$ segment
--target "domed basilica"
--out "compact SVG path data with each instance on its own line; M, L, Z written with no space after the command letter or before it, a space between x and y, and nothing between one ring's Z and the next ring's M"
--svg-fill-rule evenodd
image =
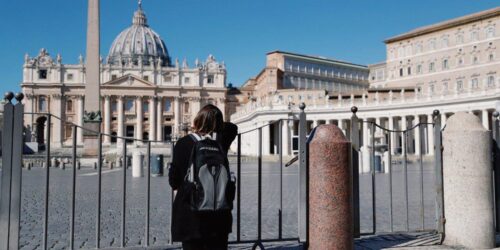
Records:
M210 103L216 105L226 113L226 69L224 63L217 62L214 56L210 55L203 62L197 59L191 67L185 59L180 63L178 59L172 60L164 41L148 24L146 15L140 4L133 16L132 25L124 30L115 38L105 59L101 58L101 107L103 121L101 131L107 134L162 141L168 140L173 136L177 136L190 125L197 111L204 105ZM86 81L84 57L80 56L77 64L64 64L61 55L52 56L43 48L36 57L24 56L22 91L25 95L25 112L34 113L50 113L62 119L51 119L52 145L61 146L71 143L71 127L66 121L82 125L84 112L84 89ZM25 117L26 126L31 133L30 140L43 143L47 132L46 116L33 114ZM83 144L82 130L78 130L77 139L78 144ZM104 137L104 143L108 145L115 142L111 137Z

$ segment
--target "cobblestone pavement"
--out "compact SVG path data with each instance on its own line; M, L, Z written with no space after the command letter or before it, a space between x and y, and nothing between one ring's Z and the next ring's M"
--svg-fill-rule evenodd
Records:
M43 226L44 186L45 168L35 167L30 170L23 169L21 229L21 249L41 249ZM67 249L69 242L70 209L71 195L71 181L72 169L70 165L64 170L57 168L50 168L49 230L48 243L50 249ZM96 220L97 175L94 169L83 168L77 171L75 229L75 248L95 248L96 238L95 226ZM120 247L122 180L123 168L112 169L103 169L102 186L101 231L101 247ZM144 244L146 210L146 178L131 178L131 169L127 169L126 229L125 240L126 247L139 246ZM262 167L262 239L277 239L279 229L280 189L280 171L277 163L265 162ZM171 194L167 177L151 178L150 239L151 246L167 246L169 242L169 230ZM257 236L257 163L250 160L242 164L241 240L255 240ZM297 217L298 183L297 166L293 165L283 169L283 229L283 238L297 238ZM421 229L420 190L418 183L420 178L418 164L409 164L408 170L409 210L409 230ZM393 174L393 231L406 231L406 222L404 200L403 172L401 165L395 164ZM390 232L389 214L388 174L376 174L377 232ZM361 209L361 231L367 233L372 231L371 175L360 175ZM426 163L423 174L425 229L432 229L434 225L433 167ZM274 245L278 249L297 249L298 245ZM246 245L240 246L234 245L235 249L246 249ZM236 233L236 218L232 230ZM229 240L237 239L233 232Z

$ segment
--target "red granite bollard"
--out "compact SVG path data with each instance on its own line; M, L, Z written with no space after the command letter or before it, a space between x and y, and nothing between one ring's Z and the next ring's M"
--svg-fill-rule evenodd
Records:
M336 125L322 125L317 127L314 136L309 145L309 249L317 250L346 249L354 249L353 228L352 180L352 172L350 164L351 144L345 137L341 130Z

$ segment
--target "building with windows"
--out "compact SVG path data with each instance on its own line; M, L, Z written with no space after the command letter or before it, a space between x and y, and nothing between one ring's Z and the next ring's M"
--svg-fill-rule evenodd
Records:
M221 110L226 111L226 69L224 63L217 62L211 54L204 61L196 60L191 67L186 60L180 62L172 59L163 40L148 25L147 18L141 6L133 15L132 25L121 32L111 45L108 56L101 60L101 108L103 120L101 131L107 134L163 141L180 134L182 127L190 125L201 106L210 103L217 105ZM33 57L26 55L23 67L23 80L21 84L22 91L25 95L25 111L31 113L50 113L62 119L52 119L51 124L46 124L46 117L42 115L28 115L25 119L26 126L31 135L31 140L44 143L48 126L51 126L51 145L60 146L71 143L71 126L63 121L67 121L82 125L85 98L84 91L86 80L84 58L80 56L77 64L64 64L61 55L52 57L45 49L41 49L39 54ZM79 145L83 143L82 131L78 130L77 140ZM104 137L104 143L109 144L114 143L114 138Z
M386 145L391 140L393 154L401 154L406 151L410 155L433 155L432 125L423 125L407 134L407 144L403 139L403 134L392 133L388 134L376 129L375 136L371 137L366 121L372 121L389 129L405 130L420 123L432 122L432 112L439 109L442 120L459 111L474 113L481 119L484 127L490 130L492 111L500 109L500 61L498 49L500 45L500 7L492 9L422 27L386 40L387 59L383 62L366 66L347 63L346 73L328 69L328 65L318 66L310 61L334 62L323 58L276 52L268 54L268 62L265 69L256 77L249 80L243 87L248 92L231 118L243 132L262 126L263 144L262 150L264 155L279 153L277 141L280 129L276 126L263 126L274 121L294 118L298 113L298 103L305 102L309 130L320 124L335 124L350 137L351 106L356 106L360 109L356 115L365 122L360 123L362 143L362 154L367 155L371 140L375 140L377 145ZM287 155L296 153L298 149L297 139L298 133L298 122L282 122L283 153ZM242 138L242 154L258 154L257 131L244 134Z

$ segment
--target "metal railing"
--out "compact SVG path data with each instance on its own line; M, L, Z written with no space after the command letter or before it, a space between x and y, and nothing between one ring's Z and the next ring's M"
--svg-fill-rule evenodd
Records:
M355 237L365 234L402 232L411 232L409 218L410 213L409 209L408 170L408 152L409 148L408 138L411 133L419 132L418 144L415 142L421 148L415 149L418 166L418 178L417 183L419 192L418 203L419 229L416 231L436 230L442 234L442 216L443 212L442 189L441 136L441 118L438 111L434 111L433 116L433 122L420 122L408 128L403 124L403 130L388 129L373 121L360 121L356 114L358 110L357 107L352 107L351 129L350 133L351 141L353 147L352 162L353 175L354 221ZM429 125L433 126L433 131L427 130L427 133L433 133L434 149L429 148L429 150L434 150L435 161L434 162L434 176L435 178L434 189L436 197L436 209L435 214L436 226L428 229L425 225L425 215L432 211L425 211L424 200L424 162L423 155L425 150L424 129L429 127ZM360 166L359 157L361 153L360 126L367 126L369 129L370 139L367 145L363 145L365 149L364 153L369 153L369 179L371 194L371 231L366 232L362 232L361 228L360 203L360 177L359 170ZM403 230L395 230L394 205L394 199L393 190L394 186L393 179L394 164L393 151L395 145L393 145L393 136L401 135L402 155L397 156L402 160L402 179L403 197L402 201L404 210L404 226ZM387 148L383 155L387 154L385 158L387 178L388 204L380 204L388 207L388 225L389 231L383 231L376 227L382 223L378 219L377 202L381 202L377 197L377 173L376 150L377 146L386 146ZM376 130L380 131L387 141L387 145L376 144ZM379 166L383 163L380 155L378 160ZM365 133L362 137L369 136ZM362 162L364 165L368 162Z
M70 155L71 171L69 181L69 232L67 240L69 250L77 248L75 236L76 232L75 223L79 207L77 207L77 172L80 168L79 155L79 131L86 136L92 135L96 141L97 160L94 166L97 177L97 194L92 205L95 210L95 248L99 249L107 246L103 246L102 236L105 232L103 228L103 209L102 204L103 178L103 141L105 137L113 138L119 141L116 145L117 149L121 150L121 165L122 169L119 181L120 219L119 225L120 229L118 247L123 248L138 246L126 242L127 234L127 186L129 181L127 177L128 159L128 142L135 142L142 143L146 148L146 199L144 219L144 232L142 236L141 247L150 247L151 213L151 147L153 143L166 143L162 141L144 140L123 136L118 136L88 129L83 126L66 121L50 113L23 112L22 95L16 96L18 103L14 105L10 102L14 97L9 95L4 106L4 117L3 142L15 143L11 145L2 145L3 153L2 183L0 220L0 249L18 249L20 238L21 183L23 154L22 156L24 115L29 115L39 117L46 117L45 121L46 126L43 160L43 184L40 188L42 209L41 224L41 249L49 249L52 230L48 225L51 220L50 205L52 177L51 168L58 167L52 163L53 157L52 138L54 130L52 125L58 122L62 131L67 127L71 127L71 151ZM302 105L298 118L300 126L299 133L299 176L298 233L297 237L283 237L283 163L282 126L286 119L274 121L266 126L279 125L279 163L280 169L279 176L280 180L278 220L278 237L263 239L262 234L262 216L263 212L262 201L262 126L252 131L258 131L259 149L257 160L258 177L257 182L258 211L257 222L257 239L243 240L241 236L242 162L242 153L241 146L243 134L253 132L249 131L238 134L237 168L236 240L229 243L241 243L252 242L256 246L262 246L262 242L275 241L298 241L305 242L307 238L307 185L306 134L305 105ZM175 141L167 141L167 145L173 149ZM169 205L172 212L173 195L172 194ZM167 230L167 234L171 235L169 222ZM166 244L173 244L170 236ZM27 170L32 167L28 163ZM93 229L85 228L86 232ZM6 138L6 134L13 137ZM7 219L8 223L3 222Z

